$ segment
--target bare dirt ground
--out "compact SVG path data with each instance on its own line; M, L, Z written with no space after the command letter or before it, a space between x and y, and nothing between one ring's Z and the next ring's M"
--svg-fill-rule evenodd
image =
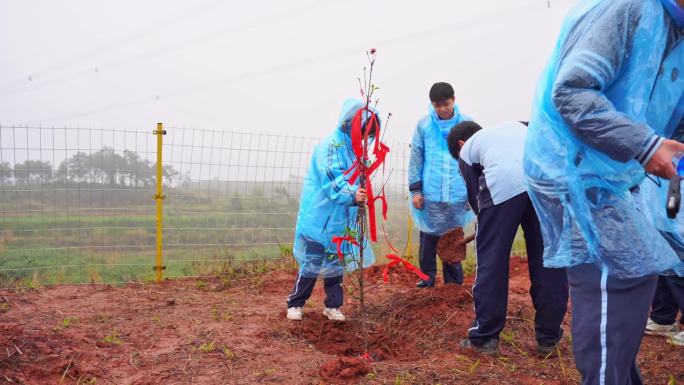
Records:
M464 286L440 286L434 289L414 289L416 277L399 270L391 274L389 283L382 284L382 270L377 266L366 271L373 284L369 292L368 321L370 348L365 352L355 306L350 298L343 309L350 319L346 324L334 323L322 317L323 293L319 286L305 308L304 322L293 322L285 319L285 300L296 274L295 270L281 270L249 277L228 284L221 278L171 280L160 284L132 284L122 287L98 286L63 286L24 291L0 291L0 383L25 384L410 384L577 384L579 376L574 367L568 332L561 345L560 356L539 357L534 350L533 319L526 262L518 258L512 258L508 324L500 339L501 357L486 357L462 350L457 346L472 321L471 276ZM648 384L684 384L684 350L667 344L660 338L646 336L638 360ZM375 361L358 358L367 352ZM569 331L569 314L563 327Z

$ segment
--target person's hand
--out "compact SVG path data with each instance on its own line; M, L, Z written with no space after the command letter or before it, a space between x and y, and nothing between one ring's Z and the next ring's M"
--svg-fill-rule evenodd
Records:
M413 206L417 209L421 210L423 207L424 200L422 195L421 194L417 194L412 196L412 200Z
M365 203L367 199L367 194L366 189L362 188L359 188L355 194L355 199L356 203L360 205Z
M684 143L681 143L674 140L666 139L660 146L646 165L645 168L648 173L667 179L669 179L676 174L676 169L672 162L674 155L678 152L684 152Z

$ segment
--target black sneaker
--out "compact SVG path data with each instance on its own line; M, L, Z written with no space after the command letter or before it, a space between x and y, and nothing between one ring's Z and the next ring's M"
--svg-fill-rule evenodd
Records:
M498 355L498 341L495 339L491 339L479 346L472 343L469 338L465 338L460 341L460 345L462 348L475 350L477 353L485 355Z
M433 280L422 280L418 282L416 286L418 288L423 288L434 287L435 285L435 281Z
M545 356L549 356L557 352L557 345L555 344L551 344L539 343L538 341L537 346L537 351L540 355Z

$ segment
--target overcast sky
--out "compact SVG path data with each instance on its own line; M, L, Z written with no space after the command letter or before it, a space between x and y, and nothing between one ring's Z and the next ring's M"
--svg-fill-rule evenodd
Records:
M528 118L536 82L554 44L563 18L575 0L448 1L444 0L399 1L395 0L194 0L114 1L70 0L50 1L2 0L0 10L0 125L23 124L49 126L88 126L101 128L152 129L158 120L170 126L320 137L333 130L343 99L359 95L357 79L366 63L365 51L370 48L378 49L376 74L382 113L393 112L388 134L392 139L409 140L418 119L427 112L429 86L438 80L453 83L461 110L484 124Z

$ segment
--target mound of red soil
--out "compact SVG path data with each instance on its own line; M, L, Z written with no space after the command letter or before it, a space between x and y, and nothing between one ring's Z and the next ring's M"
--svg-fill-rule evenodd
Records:
M319 313L307 314L303 322L293 322L288 325L288 331L292 336L304 339L314 346L319 351L329 354L348 357L358 357L366 353L378 361L390 358L401 348L389 338L382 329L373 324L367 324L369 350L365 352L362 328L360 322L352 321L345 323L329 321L326 317Z
M416 274L407 270L400 264L400 265L395 266L388 270L388 280L387 284L394 286L415 287L416 283L421 279ZM383 272L385 268L385 265L375 265L364 270L365 278L371 283L379 284L383 283Z
M330 321L318 312L305 314L303 322L289 322L288 333L292 336L306 340L318 350L328 354L350 357L358 357L366 353L376 361L381 361L394 359L409 360L424 356L431 347L448 345L461 335L470 320L457 314L468 310L471 297L466 288L454 284L434 289L423 290L419 289L398 290L381 302L367 304L364 330L358 308L354 308L349 321L344 323ZM367 332L368 352L364 348L364 336Z
M334 381L339 379L346 380L353 379L365 375L370 372L370 365L368 361L360 358L341 357L330 361L321 366L320 371L320 375L325 379Z

